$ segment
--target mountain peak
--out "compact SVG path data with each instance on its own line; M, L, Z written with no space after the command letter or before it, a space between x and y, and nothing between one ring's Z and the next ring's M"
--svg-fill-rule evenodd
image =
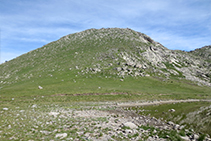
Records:
M56 41L50 43L42 47L32 51L4 64L0 65L1 73L0 71L1 85L11 84L32 79L36 79L43 75L47 77L53 73L59 72L63 73L78 73L76 75L102 74L115 75L120 78L131 77L141 77L150 76L156 78L162 78L163 80L176 79L185 79L190 80L197 84L211 86L211 69L210 61L202 58L203 51L200 50L210 50L210 46L194 51L192 53L181 51L174 51L166 48L143 33L138 32L128 28L103 28L99 29L90 29L65 36ZM207 55L203 56L207 58Z
M117 38L129 40L133 40L140 41L144 43L151 43L157 46L159 45L162 46L161 44L155 41L151 38L145 34L140 32L135 31L129 28L105 28L97 29L91 28L93 29L88 29L84 31L75 33L74 34L70 34L66 36L62 37L66 39L72 36L77 37L82 39L87 37L88 36L89 36L91 40L91 36L96 39L101 38L107 37L108 38L117 39Z

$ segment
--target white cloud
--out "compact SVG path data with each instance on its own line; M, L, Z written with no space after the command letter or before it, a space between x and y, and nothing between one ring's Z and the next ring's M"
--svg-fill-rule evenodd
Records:
M203 47L203 46L211 44L209 37L186 37L180 36L176 34L170 34L167 32L151 32L151 34L150 36L155 40L159 42L165 46L166 47L170 49L176 50L176 49L180 50L184 50L188 51L193 50L197 48Z
M26 52L22 52L17 51L13 52L1 52L0 58L1 56L0 63L0 64L5 62L6 61L12 60L13 59L19 56L24 53Z
M20 48L22 46L27 51L33 48L28 43L37 43L38 47L44 43L47 43L56 40L65 35L91 28L114 27L121 27L125 28L128 27L140 32L147 34L164 45L168 48L190 50L200 47L204 45L211 44L210 40L211 36L211 13L210 9L211 5L210 0L186 0L188 1L180 0L175 1L161 0L120 0L94 0L90 1L86 0L39 0L33 1L22 0L18 1L5 1L1 3L0 12L1 19L0 20L0 26L2 30L2 48L10 48L16 50L12 45L17 43Z

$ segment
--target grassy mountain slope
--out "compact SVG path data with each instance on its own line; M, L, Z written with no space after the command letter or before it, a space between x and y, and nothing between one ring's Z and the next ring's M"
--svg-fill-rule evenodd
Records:
M195 49L196 50L189 52L195 55L199 56L206 60L210 62L211 60L211 45L207 46L205 46L201 48Z
M135 103L140 102L153 103L158 100L177 99L211 99L211 94L210 75L211 69L210 59L205 59L206 57L200 49L193 52L187 52L176 50L170 50L166 48L146 35L129 29L111 28L106 29L91 29L81 32L65 36L58 40L50 43L42 47L22 55L12 60L0 65L0 140L4 141L13 140L81 140L94 139L103 140L104 136L117 140L146 140L151 137L162 138L168 140L181 140L185 138L199 137L198 141L205 139L205 133L210 135L210 113L211 109L210 102L195 102L177 103L143 107L137 107ZM124 121L134 122L135 118L140 124L135 123L140 127L133 134L126 133L127 125L120 128ZM181 124L184 129L180 130L174 129L174 125L165 126L169 120L177 124ZM145 121L151 124L157 117L156 123L162 125L161 129L156 126L145 124ZM133 108L117 107L125 103L130 103ZM169 112L170 108L177 110L174 112ZM44 89L37 89L39 85ZM81 113L82 117L76 113ZM149 117L150 114L155 117ZM61 138L60 135L66 135ZM115 124L117 128L113 128ZM201 132L199 134L194 131Z
M120 93L124 92L129 93L160 94L169 94L176 98L190 98L193 96L206 98L210 97L210 83L210 62L205 60L194 54L187 52L169 50L159 43L154 41L146 35L129 29L111 28L106 29L91 29L81 32L65 36L58 40L50 43L42 47L27 53L15 59L0 65L0 92L2 97L6 97L40 95L69 94L84 93ZM42 86L43 90L39 90L38 86Z

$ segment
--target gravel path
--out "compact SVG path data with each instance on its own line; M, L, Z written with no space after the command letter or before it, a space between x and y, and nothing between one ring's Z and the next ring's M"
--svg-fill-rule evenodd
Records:
M202 101L211 102L211 100L201 99L189 99L185 100L173 100L159 101L144 102L134 102L122 103L118 103L117 106L119 107L138 106L144 106L155 105L166 104L175 103L190 102L197 102Z

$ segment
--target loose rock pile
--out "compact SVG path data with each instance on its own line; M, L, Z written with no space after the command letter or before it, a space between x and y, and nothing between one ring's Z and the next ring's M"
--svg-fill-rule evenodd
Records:
M26 139L32 141L36 140L35 138L42 140L49 140L53 141L60 140L92 140L96 141L119 140L138 140L157 141L174 140L181 139L188 141L195 141L199 139L200 135L191 130L187 129L183 126L176 124L171 121L167 122L153 117L140 115L136 112L126 107L119 107L113 103L99 106L85 106L76 109L72 108L68 108L65 106L51 105L47 105L41 106L37 104L32 104L26 109L20 109L20 107L12 108L8 108L4 107L0 112L4 117L4 119L1 119L0 140L19 140ZM210 138L206 137L207 141L211 140ZM171 111L175 111L172 108ZM181 132L183 133L181 136Z

